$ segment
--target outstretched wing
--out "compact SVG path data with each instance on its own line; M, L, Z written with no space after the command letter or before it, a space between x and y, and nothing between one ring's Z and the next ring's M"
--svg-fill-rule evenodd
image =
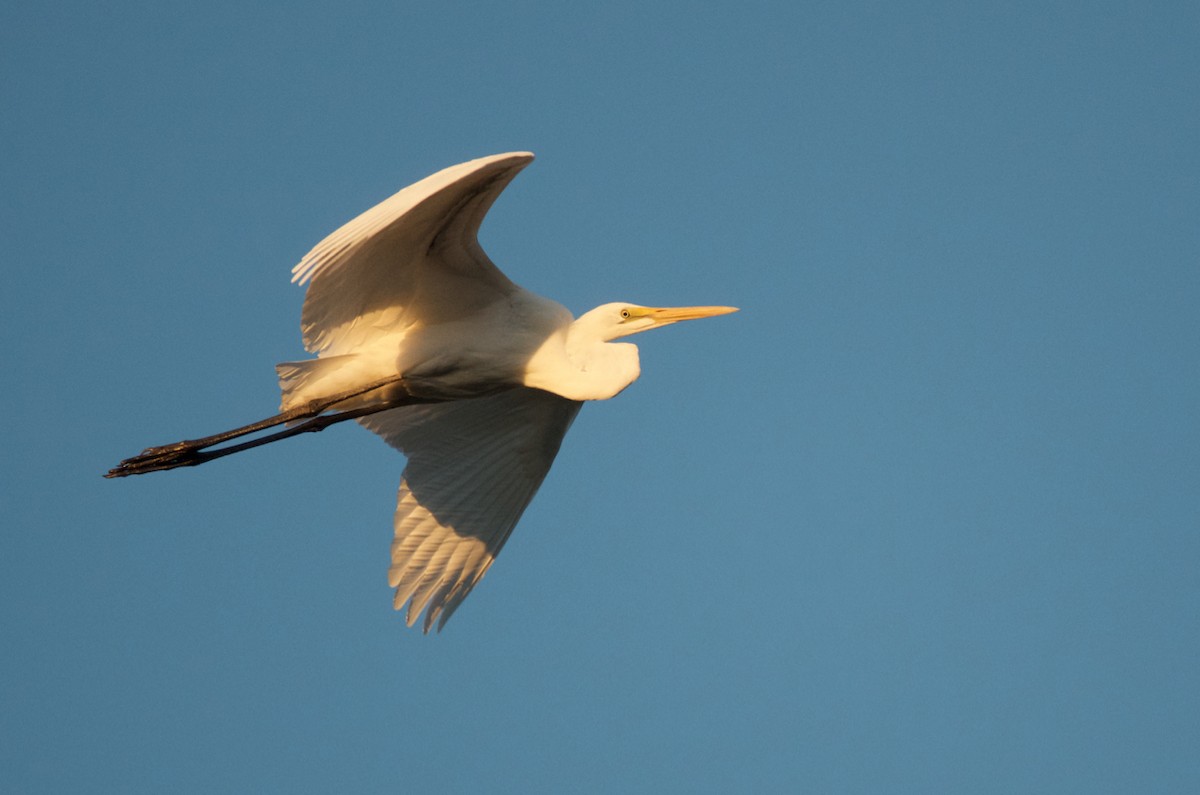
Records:
M302 314L302 332L306 350L326 356L352 352L366 341L379 338L381 330L402 329L414 323L442 322L475 312L516 288L488 258L479 245L476 234L487 211L506 185L534 158L531 153L509 153L473 160L441 171L406 188L342 226L319 243L293 270L293 282L309 283Z
M436 621L439 630L491 565L548 472L563 439L582 404L541 390L519 387L484 398L400 408L364 417L358 421L409 457L399 489L389 582L395 589L396 610L408 602L407 623L411 626L425 609L424 632L428 632Z

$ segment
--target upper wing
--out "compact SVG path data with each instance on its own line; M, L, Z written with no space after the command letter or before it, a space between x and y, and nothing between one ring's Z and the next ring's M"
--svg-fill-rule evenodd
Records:
M411 627L422 610L427 608L423 628L427 633L437 620L439 630L488 569L546 475L569 428L582 404L541 390L519 387L484 398L399 408L364 417L357 421L409 456L399 490L388 582L396 589L394 604L398 610L408 601L407 622Z
M406 188L342 226L319 243L293 269L293 282L309 284L302 313L302 332L306 350L327 355L351 352L367 340L377 337L380 331L419 322L438 322L473 312L512 290L515 286L492 264L477 242L477 233L484 216L501 191L534 156L528 153L509 153L473 160L441 171Z

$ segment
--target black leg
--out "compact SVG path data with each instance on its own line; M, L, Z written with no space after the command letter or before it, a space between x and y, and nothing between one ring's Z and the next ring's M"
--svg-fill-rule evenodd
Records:
M397 376L379 381L346 392L313 401L257 422L198 439L181 441L173 444L148 448L138 455L125 460L106 474L107 479L200 464L231 454L303 433L320 431L332 424L402 406L438 401L413 396L403 389L402 377ZM365 407L324 415L325 411L340 403L386 386L392 387L389 399ZM215 445L250 434L298 420L307 420L290 428L249 441L214 450L206 450Z

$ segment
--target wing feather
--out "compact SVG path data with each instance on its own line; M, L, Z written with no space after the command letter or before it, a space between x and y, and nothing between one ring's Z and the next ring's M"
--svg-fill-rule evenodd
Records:
M478 229L492 203L533 156L528 153L508 153L479 159L447 168L404 189L340 227L319 243L293 269L293 282L308 285L301 322L304 343L307 351L328 355L352 352L366 341L378 337L381 329L401 329L416 323L440 322L473 312L517 289L486 256L477 240Z
M358 421L408 456L397 498L389 582L395 589L394 606L399 610L407 603L406 621L412 626L424 611L423 630L440 629L487 571L549 471L564 436L583 404L540 390L520 387L483 398L399 408L362 418Z

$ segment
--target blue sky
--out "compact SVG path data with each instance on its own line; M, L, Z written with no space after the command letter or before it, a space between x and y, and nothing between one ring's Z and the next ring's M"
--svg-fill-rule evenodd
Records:
M396 3L115 3L8 4L0 13L0 205L6 272L0 558L0 789L17 792L734 792L1188 792L1200 787L1200 620L1200 103L1200 11L1191 3L864 3ZM496 204L480 236L491 257L517 282L581 312L603 302L740 305L741 314L640 336L644 376L616 400L584 407L546 483L494 567L440 636L422 637L392 612L386 573L393 503L403 459L362 429L341 427L190 470L108 482L100 474L141 447L219 430L275 411L274 363L299 358L300 289L288 284L289 268L328 231L406 184L461 160L521 148L539 155Z

